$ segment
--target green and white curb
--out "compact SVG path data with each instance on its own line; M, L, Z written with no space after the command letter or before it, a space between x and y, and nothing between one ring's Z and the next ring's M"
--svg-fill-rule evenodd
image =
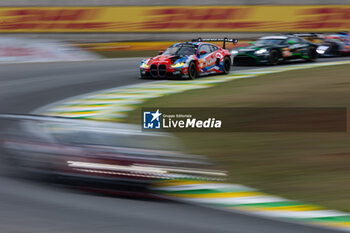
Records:
M228 211L238 212L243 212L263 217L276 218L280 220L312 224L319 226L335 228L346 231L350 231L350 214L344 212L326 209L319 206L307 204L264 193L252 188L243 185L189 180L175 180L160 182L154 186L154 192L171 199L210 207L224 209Z
M200 181L178 180L159 182L154 188L155 192L163 196L181 201L234 211L242 211L256 215L313 224L350 231L350 214L344 212L332 210L328 210L318 206L306 204L263 193L255 189L241 185ZM333 62L263 68L236 72L225 76L212 76L195 80L171 81L160 81L144 83L109 89L75 97L46 106L35 111L34 113L74 118L115 121L122 121L127 117L128 112L132 111L140 104L150 99L190 90L212 87L220 83L242 78L251 78L266 74L295 70L334 65L346 64L350 64L350 61L342 61L338 62Z

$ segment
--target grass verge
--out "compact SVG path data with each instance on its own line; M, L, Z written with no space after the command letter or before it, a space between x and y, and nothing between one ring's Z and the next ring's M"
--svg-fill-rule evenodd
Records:
M239 183L262 189L266 192L297 200L321 205L330 208L350 211L350 203L349 199L350 187L350 135L346 133L200 133L175 133L186 145L191 153L206 155L214 160L223 168L230 172L229 182ZM141 123L140 107L147 107L272 107L348 107L350 103L350 65L332 66L285 72L265 75L250 79L239 79L224 83L212 88L190 91L149 100L137 109L130 113L128 121L134 123Z

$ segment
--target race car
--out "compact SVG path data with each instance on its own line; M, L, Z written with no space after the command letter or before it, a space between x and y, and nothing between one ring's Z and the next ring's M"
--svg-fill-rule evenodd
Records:
M346 32L339 32L341 33L326 36L324 37L324 41L318 46L317 51L320 56L335 56L350 55L350 35Z
M319 57L332 57L336 56L349 55L350 53L350 35L346 32L338 32L340 33L330 35L326 35L318 33L304 33L292 34L294 35L304 39L318 45L317 50Z
M281 62L286 60L297 59L303 59L307 61L312 62L316 60L318 56L316 49L317 49L317 45L313 43L293 35L278 35L276 36L268 36L260 38L256 42L252 42L250 46L241 47L232 50L231 53L233 57L233 63L239 65L262 64L276 65Z
M161 78L172 77L188 79L194 79L200 75L209 74L227 74L230 70L232 58L230 52L225 49L226 42L238 43L236 39L230 39L226 38L222 39L203 39L199 38L188 42L175 43L163 52L160 52L158 56L142 60L140 64L140 74L141 78ZM223 47L221 48L216 45L211 43L206 43L209 42L214 42L223 41Z

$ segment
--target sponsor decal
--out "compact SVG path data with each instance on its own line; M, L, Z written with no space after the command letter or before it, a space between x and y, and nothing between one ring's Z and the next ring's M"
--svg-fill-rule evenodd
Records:
M232 32L237 31L272 32L287 32L292 31L297 32L314 31L312 32L343 31L350 30L350 5L284 6L234 6L229 6L120 6L92 7L11 7L0 8L0 32Z
M291 53L289 48L283 48L283 57L288 57L292 56L292 53Z

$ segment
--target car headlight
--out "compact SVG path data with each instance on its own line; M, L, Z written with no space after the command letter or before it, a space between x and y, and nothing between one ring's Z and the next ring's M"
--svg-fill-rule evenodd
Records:
M327 46L319 46L316 51L318 52L316 53L323 55L321 54L325 54L325 53L329 47Z
M232 50L231 53L231 55L234 55L238 54L239 51L237 50Z
M316 50L318 54L322 54L321 55L325 53L325 50L322 50L318 49Z
M173 65L171 65L171 68L176 68L184 66L185 63L181 62L183 63L177 63Z
M142 63L140 66L140 68L149 68L149 65L145 64L147 63Z
M267 53L269 51L267 49L263 48L258 50L254 53L259 55Z

